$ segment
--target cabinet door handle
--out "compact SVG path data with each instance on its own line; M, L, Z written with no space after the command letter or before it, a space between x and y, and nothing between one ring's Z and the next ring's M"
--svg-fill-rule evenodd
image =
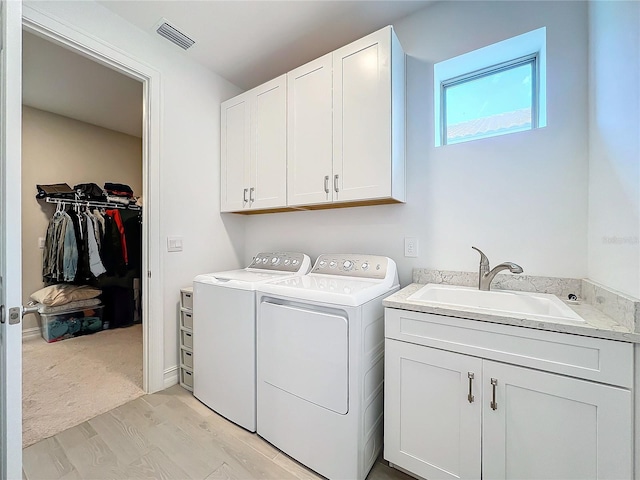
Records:
M472 386L474 377L474 373L470 372L468 372L469 386L468 397L468 401L469 403L473 403L474 401L474 396L472 393Z
M248 190L246 187L243 191L243 200L245 204L248 202L247 197Z
M324 190L327 195L329 192L329 184L328 186L329 181L329 177L328 175L324 177Z
M334 188L335 192L339 192L339 188L338 186L339 180L339 176L337 173L334 177Z
M255 201L254 194L255 188L253 187L250 188L250 192L249 199L250 203L253 203Z
M492 400L490 404L490 405L493 411L497 410L496 393L496 389L498 381L497 379L493 378L491 378L490 382L492 386Z

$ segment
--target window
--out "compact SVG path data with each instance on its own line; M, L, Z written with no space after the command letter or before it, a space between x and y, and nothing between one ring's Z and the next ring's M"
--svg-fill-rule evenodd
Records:
M458 143L538 128L546 125L545 53L544 48L546 29L542 28L437 64L434 71L436 105L436 146Z

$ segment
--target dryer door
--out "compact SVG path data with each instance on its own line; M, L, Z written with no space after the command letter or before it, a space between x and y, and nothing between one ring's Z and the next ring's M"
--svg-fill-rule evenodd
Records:
M260 305L258 360L261 380L281 390L339 414L346 414L348 410L348 360L349 356L348 327L348 319L345 313L340 311L329 312L314 310L312 305L306 308L264 302Z

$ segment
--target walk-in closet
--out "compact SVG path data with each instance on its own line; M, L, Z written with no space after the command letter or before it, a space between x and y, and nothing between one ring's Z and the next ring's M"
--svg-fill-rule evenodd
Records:
M22 212L22 279L23 305L31 304L36 312L23 318L23 445L27 446L111 409L143 394L142 271L144 206L143 189L142 119L143 87L141 83L69 49L30 33L23 31L22 192L21 202Z

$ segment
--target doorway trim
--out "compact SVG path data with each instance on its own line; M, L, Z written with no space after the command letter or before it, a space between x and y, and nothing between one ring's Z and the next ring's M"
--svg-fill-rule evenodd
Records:
M164 322L162 292L161 288L163 275L160 257L160 197L159 193L160 179L160 120L161 105L160 72L132 57L102 40L24 4L23 9L22 29L75 52L131 78L142 82L143 88L142 181L142 194L144 201L144 209L142 231L142 279L143 377L143 390L147 393L153 393L164 389Z

